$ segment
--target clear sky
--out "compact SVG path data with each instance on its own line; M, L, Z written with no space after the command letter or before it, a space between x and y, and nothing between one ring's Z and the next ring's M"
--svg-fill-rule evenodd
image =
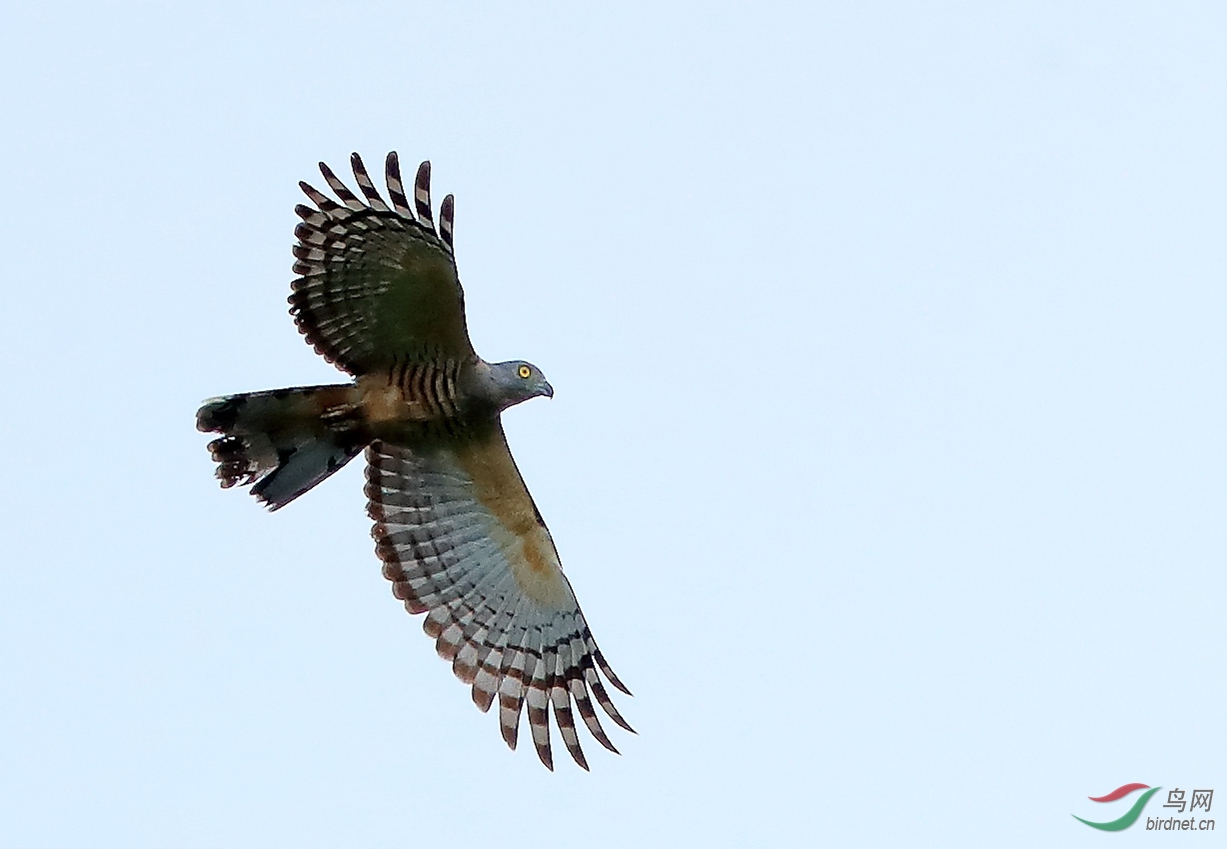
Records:
M35 847L773 846L1083 846L1144 841L1221 845L1227 831L1227 578L1227 385L1227 7L1220 3L1026 3L578 4L253 3L8 4L0 16L0 201L4 460L0 470L0 845ZM436 198L455 192L457 254L475 347L487 359L527 358L542 367L558 393L507 413L509 439L602 649L636 696L618 701L640 735L616 734L621 758L588 743L591 775L561 757L550 775L526 746L512 754L390 592L373 554L358 462L283 511L267 515L245 493L219 490L193 412L210 395L340 379L300 338L286 312L297 182L359 150L374 164L391 148L409 165L431 158ZM1223 793L1216 835L1102 834L1071 818L1113 819L1131 803L1088 801L1130 781L1163 787L1148 815L1177 787Z

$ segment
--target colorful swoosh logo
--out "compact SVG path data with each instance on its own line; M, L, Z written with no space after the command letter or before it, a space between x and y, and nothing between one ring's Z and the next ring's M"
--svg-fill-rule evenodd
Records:
M1141 783L1131 783L1122 786L1103 796L1099 797L1087 797L1092 801L1103 803L1115 801L1138 789L1148 789L1149 786Z
M1157 787L1147 789L1148 785L1137 783L1125 784L1102 797L1087 797L1092 801L1104 803L1118 800L1139 789L1146 789L1145 793L1140 796L1129 810L1118 819L1105 823L1094 822L1072 815L1078 820L1094 828L1106 831L1118 831L1128 828L1137 820L1150 798L1161 788Z

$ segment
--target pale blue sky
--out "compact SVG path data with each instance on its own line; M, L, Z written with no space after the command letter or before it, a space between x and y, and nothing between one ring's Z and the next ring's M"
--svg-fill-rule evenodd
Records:
M10 4L0 15L0 212L6 462L0 468L0 845L45 847L618 846L1089 846L1103 841L1222 844L1227 812L1216 835L1100 834L1072 820L1124 812L1086 800L1128 782L1227 790L1225 555L1227 389L1227 8L1220 3L1029 2L541 6L528 13L493 4ZM475 346L486 359L527 358L541 366L558 392L506 415L512 446L604 652L636 695L618 702L640 736L618 733L619 758L589 743L590 775L561 757L550 775L526 746L512 754L390 592L371 548L358 463L277 515L217 486L193 411L209 395L338 379L302 342L286 312L297 183L356 150L377 163L388 149L433 162L435 194L456 193L456 246Z

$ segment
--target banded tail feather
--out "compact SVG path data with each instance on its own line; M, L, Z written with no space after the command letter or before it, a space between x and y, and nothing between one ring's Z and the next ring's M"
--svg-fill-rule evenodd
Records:
M207 446L217 466L216 474L224 488L251 485L251 493L272 511L281 508L334 473L360 452L370 440L363 427L360 406L355 402L353 385L328 385L236 394L206 401L197 412L197 430L222 434Z

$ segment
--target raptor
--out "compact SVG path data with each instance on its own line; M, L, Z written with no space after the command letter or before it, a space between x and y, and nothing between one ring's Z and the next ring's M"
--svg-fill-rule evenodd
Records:
M425 614L423 628L484 712L497 700L501 736L515 749L521 714L526 713L533 744L542 763L552 770L550 714L572 759L588 770L577 732L575 710L592 736L610 751L617 751L600 724L594 701L619 726L632 731L612 702L601 678L629 695L598 649L561 565L554 542L512 458L501 423L502 411L527 399L554 394L539 368L525 361L488 363L476 354L468 337L463 296L453 254L453 196L443 199L436 231L430 196L430 163L421 163L408 200L395 151L387 156L385 173L389 204L379 193L357 153L350 158L359 198L322 162L319 169L337 201L305 183L299 183L312 205L299 205L290 313L313 349L353 378L347 383L237 394L206 401L197 414L198 430L220 435L208 444L222 486L250 485L253 496L272 510L284 507L365 450L367 499L376 551L395 596L414 614Z

